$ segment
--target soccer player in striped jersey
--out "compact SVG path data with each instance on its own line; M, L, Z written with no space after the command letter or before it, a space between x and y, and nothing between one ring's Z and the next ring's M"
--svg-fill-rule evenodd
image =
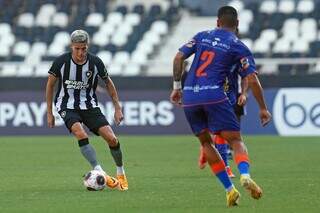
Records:
M94 55L88 52L89 41L89 37L88 33L82 30L76 30L70 35L71 45L71 51L59 56L53 63L49 71L49 75L46 88L47 114L47 121L50 128L55 127L55 119L53 115L52 109L54 86L58 83L57 91L54 101L56 107L59 114L64 121L67 128L76 138L81 152L85 159L89 162L93 169L104 171L97 159L95 150L89 142L88 136L83 126L84 123L94 134L99 135L106 141L116 165L117 171L117 179L106 174L106 184L113 189L117 187L121 190L128 190L128 182L125 173L123 164L122 153L119 142L108 122L98 106L98 101L95 92L98 82L98 76L105 82L106 89L112 100L115 109L114 118L118 126L123 119L122 109L120 105L118 95L115 87L101 59Z
M183 105L185 114L192 131L199 140L202 146L212 171L220 181L226 190L227 206L234 206L238 204L240 194L233 185L225 170L225 165L219 153L212 145L211 132L220 134L230 145L234 151L234 157L240 173L240 182L243 187L248 190L252 198L259 199L262 195L262 190L253 180L250 175L249 166L249 159L247 149L241 138L240 126L233 109L224 91L223 84L225 79L229 74L233 65L241 63L241 74L243 78L247 78L254 95L259 104L260 112L260 117L262 125L266 125L271 119L271 115L267 109L263 95L263 90L256 75L254 59L249 49L239 40L235 34L238 24L238 17L237 12L233 7L225 6L219 9L217 22L218 28L212 30L200 32L191 40L180 48L174 59L173 72L174 81L170 99L174 104ZM181 77L184 61L193 54L195 54L193 62L187 75L182 94Z

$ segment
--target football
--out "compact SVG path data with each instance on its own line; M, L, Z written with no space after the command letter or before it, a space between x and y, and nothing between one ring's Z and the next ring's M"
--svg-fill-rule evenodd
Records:
M100 191L104 189L106 185L105 179L105 175L104 172L95 170L92 170L84 175L84 178L83 183L87 190L92 191Z

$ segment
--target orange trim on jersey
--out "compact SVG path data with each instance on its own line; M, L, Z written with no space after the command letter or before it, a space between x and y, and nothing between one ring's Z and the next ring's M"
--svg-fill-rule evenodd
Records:
M229 99L227 97L223 99L218 101L210 102L200 103L196 104L182 105L182 107L190 107L194 106L207 105L220 103L225 101Z
M227 141L219 135L216 135L215 138L214 142L216 143L214 144L218 144L222 145L227 144Z
M213 173L217 174L223 171L225 171L225 164L222 160L217 163L215 163L211 165L210 166Z
M235 161L237 165L241 163L242 162L248 162L249 164L249 158L247 154L237 154L239 155L235 155Z

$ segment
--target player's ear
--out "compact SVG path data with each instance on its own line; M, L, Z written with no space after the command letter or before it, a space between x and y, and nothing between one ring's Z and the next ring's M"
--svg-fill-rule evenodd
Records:
M217 27L220 27L220 21L221 20L217 19Z
M237 29L239 25L239 20L237 20L236 27L237 25Z

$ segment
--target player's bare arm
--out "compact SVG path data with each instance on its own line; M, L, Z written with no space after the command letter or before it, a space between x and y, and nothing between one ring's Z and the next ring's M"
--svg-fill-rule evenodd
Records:
M52 110L53 97L54 87L57 81L57 78L54 76L50 74L48 78L48 79L46 87L46 93L47 111L47 121L48 127L53 128L55 125L55 121Z
M173 75L174 81L172 93L171 92L170 98L171 102L177 105L181 105L182 92L181 89L182 89L181 82L181 78L183 70L183 64L185 59L184 55L180 52L178 52L175 57L174 59L173 66Z
M123 119L123 115L121 106L119 100L117 92L114 84L110 77L108 77L105 82L106 84L106 88L108 93L112 100L115 109L114 120L115 118L116 125L119 125Z
M179 81L181 80L181 76L183 71L183 64L185 59L184 55L180 52L178 52L175 57L174 59L173 66L173 73L174 81Z
M247 92L249 87L248 80L247 78L242 78L241 81L241 93L239 97L238 98L237 104L240 106L244 106L246 104L247 98Z
M271 115L267 108L263 94L263 90L257 75L254 72L246 77L248 79L248 83L258 104L260 109L260 113L259 114L262 126L263 126L267 125L270 121L271 119Z

